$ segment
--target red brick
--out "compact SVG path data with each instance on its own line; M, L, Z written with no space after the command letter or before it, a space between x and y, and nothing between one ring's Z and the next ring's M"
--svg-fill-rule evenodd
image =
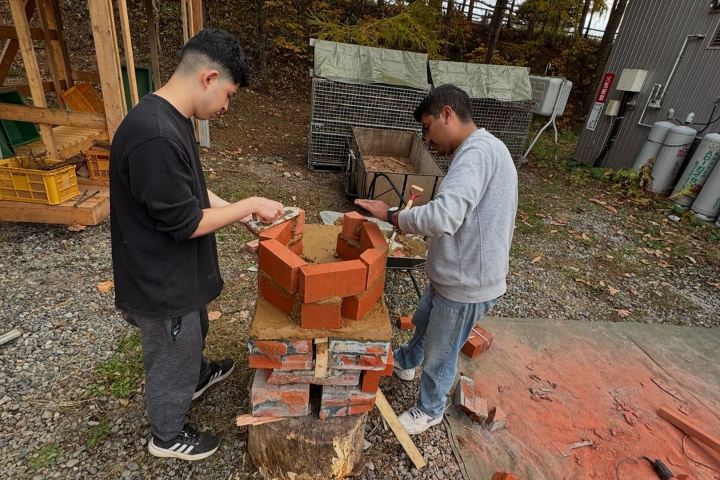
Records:
M370 222L366 222L361 225L361 233L360 242L363 250L375 248L387 253L388 248L388 243L377 224Z
M473 358L488 349L492 345L493 336L488 331L478 326L474 326L466 342L462 347L462 351L467 357Z
M256 340L251 338L248 343L250 354L262 354L272 356L278 356L286 354L291 354L312 353L312 340Z
M373 308L378 301L382 298L385 284L385 277L384 275L368 288L368 290L360 295L344 299L342 305L342 315L353 320L359 320L369 311Z
M504 411L499 407L494 407L490 409L488 418L485 424L485 427L492 432L505 428L506 428L507 424L507 417Z
M399 319L399 328L403 330L411 330L415 328L415 326L413 322L413 316L401 316Z
M387 251L383 251L378 249L373 248L364 251L360 256L360 259L367 265L368 269L366 288L368 288L378 279L385 276L387 255Z
M385 368L380 375L385 376L390 376L393 374L394 364L394 356L392 348L391 349L391 345L388 350L387 360L386 363Z
M304 353L302 354L293 354L281 356L257 355L248 355L248 363L250 368L289 370L300 370L309 369L313 367L312 353Z
M360 227L363 223L367 222L367 218L360 214L356 212L352 211L353 212L348 212L343 215L342 224L342 233L346 238L360 240Z
M296 309L299 302L297 295L293 295L289 293L271 279L262 271L258 273L258 281L260 296L266 300L269 303L287 314L292 314Z
M345 370L365 370L384 371L386 364L386 360L381 356L376 356L349 354L330 354L330 367Z
M276 240L270 240L260 241L259 254L259 270L265 273L290 294L297 292L298 285L300 274L300 268L308 264L299 257L299 256L293 253L286 247Z
M300 209L298 216L292 219L291 218L292 228L292 232L295 236L303 234L306 221L306 214L305 210Z
M361 391L367 393L376 393L379 387L379 383L383 372L379 371L365 371L362 376Z
M300 307L300 324L301 328L310 329L337 329L342 327L341 316L341 303L339 299L334 301L329 301L314 303L303 303Z
M303 303L311 303L336 297L346 297L362 293L365 289L367 268L361 260L350 260L341 262L307 265L300 267L300 276L299 287Z
M259 246L259 239L255 239L248 242L244 245L244 249L248 252L253 254L257 254Z
M273 370L267 381L270 384L281 384L304 383L319 385L337 385L352 386L357 385L360 381L360 371L332 371L325 377L314 377L315 370L301 370L285 371Z
M268 228L260 232L259 237L260 241L274 239L286 246L287 246L290 241L292 237L292 226L291 222L287 221Z
M354 415L364 413L369 411L372 410L372 409L374 405L374 401L372 404L364 405L353 405L349 407L348 408L348 414L350 415Z
M345 260L356 260L360 258L362 253L363 253L361 248L359 242L345 238L342 233L338 235L336 246L336 255Z
M260 404L253 406L252 413L253 416L266 417L297 417L309 415L311 412L309 404L303 405L292 405L280 404L273 402L267 402L269 403Z
M354 406L361 405L373 405L375 400L375 394L362 392L357 386L348 387L342 386L324 386L322 390L321 401L321 408L332 407Z
M302 235L298 235L292 239L288 245L288 249L296 255L301 256L303 252L303 239Z
M465 376L461 376L455 391L455 405L473 419L474 421L482 423L488 418L488 411L487 402L484 398L480 397L478 390L473 380Z
M254 410L257 405L266 404L307 405L309 402L309 385L305 384L281 385L273 385L266 383L269 376L269 370L263 369L257 369L255 374L251 391L251 400Z
M497 472L493 475L492 480L518 480L516 476L514 474L507 472Z
M321 420L325 420L329 418L344 416L348 416L348 407L342 407L338 408L321 408L319 413L319 417Z

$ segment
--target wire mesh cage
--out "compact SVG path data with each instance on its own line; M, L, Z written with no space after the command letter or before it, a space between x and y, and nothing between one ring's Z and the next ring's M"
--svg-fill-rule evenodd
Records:
M308 156L308 164L310 169L339 168L346 164L348 152L347 145L354 126L419 131L421 126L413 119L413 113L428 91L403 87L375 84L361 84L341 82L313 76L311 96L310 144Z

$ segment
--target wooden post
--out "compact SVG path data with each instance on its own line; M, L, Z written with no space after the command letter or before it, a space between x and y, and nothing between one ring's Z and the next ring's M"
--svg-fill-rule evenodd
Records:
M58 45L59 58L58 63L60 67L61 78L65 80L67 89L73 86L72 69L66 43L64 38L62 20L60 14L60 9L58 4L58 0L50 0L48 4L48 17L50 25L57 31L57 37L56 41Z
M157 16L155 7L154 0L144 0L146 12L146 15L148 19L150 42L150 53L153 78L153 85L155 90L159 89L162 84L159 58L160 52L158 30Z
M19 43L17 39L13 38L6 41L1 54L0 55L0 85L3 84L19 48ZM29 22L35 11L35 0L27 0L25 7L25 16Z
M204 25L202 9L202 0L188 0L190 4L190 28L189 30L190 36L194 36L204 28ZM196 131L196 136L201 147L209 147L210 143L209 124L208 120L197 120L195 121Z
M109 139L112 140L115 132L126 113L126 107L119 56L117 39L115 31L111 0L88 0L88 4L98 65L98 70L100 77L106 116Z
M58 61L60 58L60 53L58 50L58 45L51 39L50 35L51 25L54 24L54 16L51 9L48 9L48 0L39 0L39 5L38 13L40 20L47 57L54 89L57 94L57 100L61 108L66 107L62 95L64 88L67 88L67 83L61 86L61 66Z
M10 4L13 20L17 33L19 45L29 84L31 91L33 102L36 107L47 107L47 105L42 84L42 79L33 47L28 19L25 14L25 6L22 0L10 0ZM40 134L47 153L47 161L52 162L57 161L57 152L53 136L52 126L47 124L40 124Z
M134 106L139 102L136 76L130 29L128 15L127 4L127 0L118 0L120 21L123 38L123 43L126 62L126 67L131 97L131 105Z

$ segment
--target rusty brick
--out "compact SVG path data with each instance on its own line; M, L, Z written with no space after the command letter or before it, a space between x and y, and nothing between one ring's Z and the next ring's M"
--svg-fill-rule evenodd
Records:
M315 370L297 370L285 371L273 370L269 377L268 382L270 384L306 383L316 385L339 385L350 386L357 385L360 381L360 371L347 371L331 370L326 377L315 377Z
M293 295L289 293L283 288L271 279L266 273L261 271L262 272L258 272L258 284L260 296L272 305L287 314L292 314L297 308L299 301L297 294Z
M365 290L367 268L361 260L350 260L331 263L305 265L300 268L300 274L299 289L303 303L311 303L329 299L335 297L347 297L361 293Z
M369 312L382 297L384 292L385 280L385 276L382 276L362 294L343 299L342 310L342 315L353 320L360 320Z
M411 330L415 328L415 326L413 322L413 316L402 316L400 317L399 318L399 328L403 330Z
M306 329L337 329L342 327L341 316L341 305L340 299L314 303L304 303L300 305L300 327Z
M363 223L367 222L367 218L360 214L356 212L352 211L353 212L348 212L343 215L342 224L342 233L346 238L351 239L360 240L360 228Z
M338 235L336 245L336 255L345 260L358 260L363 252L358 242L354 240L348 240L342 233Z
M360 241L362 249L366 250L374 248L386 252L388 251L388 243L377 224L370 222L364 222L360 228L361 234Z
M297 292L300 273L300 268L308 264L297 255L293 253L286 247L276 240L271 240L260 241L259 254L259 270L265 273L288 292L292 294Z
M292 224L288 221L276 225L268 228L260 232L259 239L261 241L273 239L285 246L287 246L292 237Z
M493 336L486 330L476 325L471 331L467 340L462 348L462 352L468 357L473 358L491 347Z
M359 258L368 266L368 273L367 277L366 288L370 288L380 277L384 278L386 270L387 252L374 248L363 251Z

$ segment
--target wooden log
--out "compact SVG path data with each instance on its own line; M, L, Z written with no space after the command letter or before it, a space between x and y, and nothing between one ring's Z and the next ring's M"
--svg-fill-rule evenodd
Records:
M0 119L29 122L41 124L63 126L70 126L82 128L89 128L101 130L106 127L105 115L99 113L81 112L74 112L50 108L43 108L21 105L0 103Z
M284 480L306 478L341 479L351 475L362 454L364 432L368 414L361 414L321 420L315 415L292 418L285 421L252 426L248 426L248 446L249 454L263 478Z
M711 448L716 452L720 453L720 438L705 432L698 427L692 424L673 412L665 408L660 408L658 411L658 415L689 436L705 444Z

